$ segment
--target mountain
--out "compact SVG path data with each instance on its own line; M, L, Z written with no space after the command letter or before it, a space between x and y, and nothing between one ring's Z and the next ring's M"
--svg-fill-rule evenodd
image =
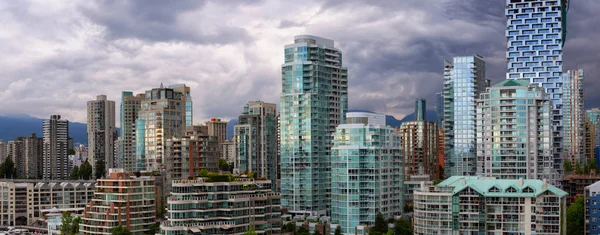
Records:
M26 137L35 132L37 136L42 137L43 119L33 117L26 115L9 115L5 116L0 116L0 140L5 142L13 140L19 137ZM69 136L72 138L75 145L82 144L87 145L87 126L85 123L69 122Z
M399 127L403 122L410 121L414 120L415 116L414 113L412 113L405 116L405 117L400 120L396 119L394 116L390 115L386 115L386 124L395 127ZM233 136L234 130L234 125L237 124L238 120L237 119L233 119L228 122L227 129L227 137L229 140ZM437 120L437 116L435 111L433 110L426 110L426 120L429 121L436 122ZM374 112L366 110L351 110L348 112L363 112L374 113Z

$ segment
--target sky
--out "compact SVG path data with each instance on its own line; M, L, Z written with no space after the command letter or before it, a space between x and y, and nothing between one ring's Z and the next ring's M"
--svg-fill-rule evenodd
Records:
M105 94L119 106L121 90L140 93L163 84L186 84L190 86L194 103L194 122L199 123L215 116L226 120L238 117L249 100L260 100L278 104L281 91L281 65L283 61L284 45L293 43L293 35L310 34L331 39L343 53L344 64L349 70L349 105L351 110L368 110L389 114L401 118L414 110L414 99L427 99L428 109L434 109L436 93L442 90L443 61L456 56L479 54L486 60L487 76L495 83L505 79L506 65L506 50L504 0L333 0L329 1L291 0L164 1L160 0L119 1L115 0L95 1L20 1L0 0L0 115L25 114L45 119L52 114L60 114L71 121L86 122L86 101L95 99L96 95ZM573 0L568 17L568 34L564 51L564 69L584 68L585 72L585 89L586 108L600 107L600 83L597 78L600 66L600 0Z

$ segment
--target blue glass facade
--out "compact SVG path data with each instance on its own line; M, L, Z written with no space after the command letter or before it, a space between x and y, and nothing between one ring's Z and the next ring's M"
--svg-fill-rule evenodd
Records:
M566 9L562 0L537 0L533 1L511 0L506 0L506 8L507 28L506 32L507 42L507 79L522 79L545 88L547 94L553 104L553 148L554 162L553 167L562 173L563 133L563 124L562 120L563 114L562 91L562 50L564 41Z
M307 35L295 36L294 44L285 45L285 62L282 66L282 92L280 100L280 154L282 207L288 209L291 214L301 214L324 215L329 213L330 207L331 173L330 169L331 159L330 154L332 143L332 134L339 123L343 123L348 108L347 69L342 66L342 52L335 48L333 40Z
M484 92L489 85L489 81L486 77L485 72L485 62L480 55L471 56L455 57L452 62L445 61L444 76L444 119L443 123L445 144L444 152L445 160L445 177L475 175L477 170L476 157L476 99L479 98L480 93Z

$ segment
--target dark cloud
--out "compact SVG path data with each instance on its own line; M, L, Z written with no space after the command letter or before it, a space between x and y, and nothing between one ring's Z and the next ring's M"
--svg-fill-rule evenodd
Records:
M108 1L81 1L74 5L52 2L0 2L3 26L0 38L0 65L0 113L25 113L41 117L58 112L76 121L85 121L85 101L106 93L112 100L119 100L121 90L141 92L161 84L185 83L191 86L194 100L195 121L199 122L209 117L236 118L247 101L256 100L278 103L281 90L280 66L283 62L283 46L293 42L293 35L312 34L332 39L343 52L344 63L349 69L350 108L383 112L401 117L413 111L414 98L427 98L430 110L435 106L434 94L442 89L443 60L458 56L480 54L486 59L487 76L495 82L505 79L506 66L505 57L506 50L504 0L329 0L252 1L248 0L216 1L189 0L171 1ZM586 108L600 107L600 83L595 78L599 72L600 31L595 29L600 22L596 14L600 9L600 2L593 0L573 1L569 15L567 42L564 48L564 69L584 68L586 76Z

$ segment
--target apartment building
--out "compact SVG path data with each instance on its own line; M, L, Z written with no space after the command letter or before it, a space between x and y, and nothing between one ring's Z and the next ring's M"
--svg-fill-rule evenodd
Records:
M93 198L85 207L80 225L80 234L103 234L110 235L113 228L123 224L133 235L142 235L149 231L149 227L154 223L156 218L155 203L155 178L146 176L138 177L132 175L122 169L113 168L109 170L109 174L107 178L98 179L96 185Z
M536 234L554 235L565 234L566 230L566 199L567 193L541 180L500 180L493 177L459 176L453 176L435 186L423 186L414 192L414 235L437 234L441 235L460 234L521 234L525 235Z
M0 226L5 226L26 225L30 224L42 216L42 211L54 208L61 209L71 209L75 211L83 211L87 203L91 201L93 196L95 181L60 181L38 180L4 180L0 182Z
M161 234L166 235L195 234L244 234L253 225L257 234L281 234L281 215L280 194L271 191L272 183L268 180L255 180L251 178L239 177L228 175L212 175L206 178L175 180L172 183L173 188L167 202L167 216L168 220L161 223Z

